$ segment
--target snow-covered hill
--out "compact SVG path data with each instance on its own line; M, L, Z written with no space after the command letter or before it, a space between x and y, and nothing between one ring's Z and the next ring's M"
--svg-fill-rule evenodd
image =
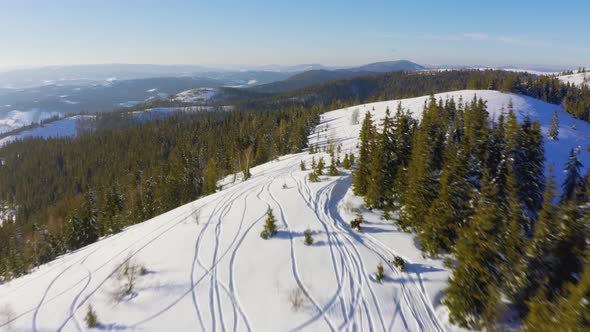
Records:
M222 181L223 190L125 230L42 266L30 274L0 286L0 327L21 331L60 331L85 330L83 318L90 303L95 310L102 328L108 330L177 331L197 330L216 331L234 330L273 331L303 330L314 331L348 330L427 331L458 330L447 322L445 308L439 304L449 273L440 260L425 259L414 244L414 236L399 231L392 223L381 219L379 215L363 210L367 223L360 234L346 226L361 206L361 199L350 194L351 176L345 172L339 177L323 177L320 183L311 183L306 179L309 172L299 170L299 162L304 159L309 167L312 155L305 152L286 156L252 169L253 177L246 181L233 183L231 177ZM310 139L313 144L341 143L343 152L355 151L360 125L351 125L352 114L358 108L361 120L365 111L373 111L377 118L382 117L387 106L394 112L398 102L391 101L351 107L326 113ZM560 107L525 97L491 91L460 91L436 95L470 100L474 94L488 100L489 111L495 114L512 99L520 117L527 113L540 120L546 132L552 112ZM560 140L546 142L548 159L561 169L571 146L584 146L581 159L585 165L590 165L586 148L590 125L576 120L560 110ZM117 272L127 259L144 267L145 273L139 276L132 294L121 301L113 301L113 293L122 283L116 279ZM259 238L269 206L273 209L279 225L277 237L267 240ZM419 117L426 97L402 100L403 105ZM407 271L401 272L388 262L395 255L401 255L407 262ZM377 283L374 276L379 263L384 264L386 277L383 283ZM315 243L307 247L303 242L303 231L312 230ZM301 307L294 305L301 298ZM570 129L574 122L578 129Z
M565 83L570 83L576 85L586 84L590 87L590 73L586 72L587 73L577 73L569 75L562 75L558 77L559 79Z

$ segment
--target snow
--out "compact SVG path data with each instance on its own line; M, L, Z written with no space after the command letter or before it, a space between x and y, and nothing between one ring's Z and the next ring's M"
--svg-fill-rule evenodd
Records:
M576 85L581 85L585 83L586 85L590 86L590 72L585 72L587 73L574 73L576 74L558 76L558 77L562 82L566 83L570 83Z
M119 106L128 108L133 107L137 105L142 103L144 101L126 101L128 102L119 103Z
M517 117L521 120L528 114L532 119L540 122L544 136L546 166L553 164L555 168L554 178L560 186L563 181L565 174L561 171L565 165L571 149L581 147L579 158L584 166L583 175L590 165L590 154L587 149L590 144L590 124L581 120L576 119L568 113L559 105L550 104L537 99L516 94L510 94L489 90L462 90L448 93L442 93L434 95L436 99L454 98L457 102L461 96L464 102L470 101L476 96L487 101L490 117L498 117L503 108L507 110L508 103L512 100ZM353 109L359 109L361 121L364 116L364 112L374 110L373 114L378 119L384 117L387 106L394 115L399 101L385 101L348 108L346 112L352 112ZM429 96L401 100L403 108L410 110L415 118L419 118L422 113L424 102L428 100ZM559 135L558 140L550 140L546 138L554 111L558 111L559 129Z
M277 160L252 168L252 177L245 182L229 177L219 182L222 190L137 225L43 265L30 274L0 285L0 307L11 313L8 324L0 311L0 328L9 326L16 331L80 330L85 328L83 318L89 303L96 310L101 329L112 330L152 331L217 330L279 331L294 330L325 331L329 330L452 331L460 330L448 323L447 309L439 303L450 273L439 259L424 258L414 243L414 236L400 231L392 222L381 220L379 215L362 209L362 199L351 194L351 174L345 171L338 177L321 176L322 182L311 183L306 179L309 172L299 170L299 161L304 159L309 169L312 157L329 159L328 155L303 152L281 157ZM491 91L465 91L435 95L439 98L463 96L465 102L476 95L488 100L489 111L495 115L512 99L520 118L526 113L541 121L546 132L553 110L560 110L560 141L546 142L548 159L561 167L571 146L586 145L590 125L573 119L557 106L522 96ZM356 150L360 125L350 125L351 114L358 108L361 120L365 112L374 110L375 119L383 117L387 106L394 112L398 101L389 101L351 107L326 113L310 138L312 144L326 145L330 141L342 144L342 153ZM149 272L139 277L133 294L119 302L113 302L112 293L117 285L116 272L127 259L144 266ZM259 237L269 206L277 217L278 233L275 238L264 240ZM402 104L418 117L428 96L403 100ZM366 220L361 233L351 230L346 224L356 216L356 209L360 209ZM403 273L388 262L396 254L406 259L407 270ZM294 310L289 299L299 289L304 300L300 310ZM380 262L385 268L386 279L381 283L376 282L374 275ZM311 247L303 244L303 231L312 230L315 242ZM589 165L588 153L584 150L581 161ZM577 131L568 127L576 122Z
M198 89L193 89L181 92L175 95L173 99L179 101L186 103L206 102L210 100L216 96L220 91L216 88L196 88Z
M61 114L57 112L45 111L38 109L33 109L29 111L23 111L15 110L4 113L0 113L0 133L8 132L18 128L56 116Z
M0 147L14 141L31 137L40 138L63 137L72 137L77 135L78 131L78 124L79 120L95 118L93 115L77 115L50 122L42 125L38 127L23 131L17 134L5 137L0 139Z

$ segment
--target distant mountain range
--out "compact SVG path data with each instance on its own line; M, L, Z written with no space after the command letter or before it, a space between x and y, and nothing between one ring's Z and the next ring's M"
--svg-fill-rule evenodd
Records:
M270 93L275 93L286 92L306 87L312 85L339 79L369 75L375 73L379 73L401 71L409 71L426 69L424 67L411 61L403 60L395 61L379 62L346 69L330 70L323 69L311 70L298 74L296 74L285 80L256 86L249 89L259 92Z

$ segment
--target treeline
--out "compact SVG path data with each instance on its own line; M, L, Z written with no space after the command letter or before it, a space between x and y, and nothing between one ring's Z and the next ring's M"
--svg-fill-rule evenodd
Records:
M261 109L276 107L280 105L303 105L307 106L320 104L326 106L337 100L347 101L346 105L353 105L371 102L415 97L431 94L467 89L498 90L504 92L513 92L540 99L544 101L556 104L563 104L565 110L574 116L585 121L590 121L590 90L587 85L579 86L561 82L556 76L537 76L526 73L509 72L498 70L456 70L454 71L427 71L395 72L343 79L311 86L288 93L276 94L270 97L256 99L234 100L232 104L241 107Z
M119 130L109 130L84 134L77 138L46 139L31 139L10 144L0 151L3 164L0 168L0 202L16 210L16 222L5 222L0 228L0 280L22 275L36 265L49 261L61 254L96 241L99 237L118 232L124 227L147 219L216 191L216 181L226 175L241 171L248 178L249 168L289 153L297 152L306 146L308 135L317 123L322 109L318 107L309 109L295 107L272 111L211 112L192 114L178 114L170 118Z
M577 158L578 151L573 150L565 168L566 176L559 199L555 198L556 190L551 174L544 175L544 149L540 123L527 118L518 124L512 105L496 119L491 119L484 101L476 99L466 102L450 99L443 102L432 97L425 105L421 121L417 122L400 106L392 116L388 109L385 117L378 126L368 112L363 121L360 136L358 164L353 173L353 188L355 193L364 196L367 207L383 209L385 219L393 212L398 212L398 223L403 229L416 232L422 250L429 255L451 253L454 259L447 258L446 264L453 269L444 300L450 311L450 320L460 326L472 328L493 328L503 313L503 298L510 299L511 307L524 318L526 330L547 330L544 326L554 326L557 330L570 331L589 327L588 302L580 301L590 293L590 266L584 263L590 258L588 245L587 181L579 172L582 166Z

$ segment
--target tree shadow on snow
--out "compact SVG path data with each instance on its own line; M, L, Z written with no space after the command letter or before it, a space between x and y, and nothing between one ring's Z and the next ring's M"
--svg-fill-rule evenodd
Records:
M118 331L127 330L130 328L126 326L114 323L106 324L102 323L98 323L95 329L99 330L108 331Z

